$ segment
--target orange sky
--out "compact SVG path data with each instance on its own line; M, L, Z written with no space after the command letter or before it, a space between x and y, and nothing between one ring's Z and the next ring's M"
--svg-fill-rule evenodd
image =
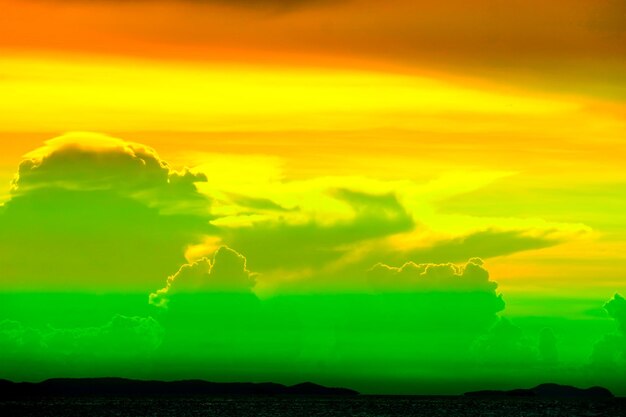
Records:
M324 65L366 68L392 68L405 71L440 71L462 77L468 75L534 84L555 89L591 91L615 98L624 98L623 73L626 68L625 6L618 0L595 0L519 1L489 0L432 2L399 0L380 3L364 0L233 2L211 1L157 1L121 2L113 1L1 0L0 47L12 50L33 50L68 51L203 61L232 61L289 65Z

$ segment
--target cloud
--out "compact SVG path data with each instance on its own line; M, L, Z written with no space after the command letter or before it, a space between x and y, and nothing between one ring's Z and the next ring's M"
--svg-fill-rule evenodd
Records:
M383 264L377 264L366 273L366 281L375 294L391 301L388 308L393 309L393 299L399 300L406 299L416 303L410 310L414 315L411 320L433 323L444 323L455 328L459 323L467 321L472 323L469 327L486 325L495 320L496 314L506 307L501 294L496 291L498 284L490 279L488 271L484 268L483 261L478 258L473 258L461 265L450 264L417 264L413 262L406 263L400 267L393 267Z
M626 335L626 299L619 294L616 293L612 299L607 302L604 306L605 309L608 313L617 323L620 330L622 334Z
M318 269L330 262L338 260L352 249L351 245L364 241L381 238L413 229L415 224L411 216L398 200L394 193L373 194L341 188L328 191L328 195L337 202L346 206L351 215L329 221L320 216L304 216L304 221L296 217L277 217L238 227L224 227L221 231L222 240L229 246L236 248L246 255L259 271L294 269Z
M170 287L163 290L175 290L170 300L168 292L154 293L151 302L160 306L169 299L168 309L160 316L168 330L168 336L161 351L172 357L185 356L187 363L213 372L246 373L253 369L265 369L271 375L275 375L277 362L287 369L296 369L299 375L324 375L337 369L365 366L372 375L383 375L387 378L400 367L404 369L419 369L420 375L426 369L439 369L439 373L450 371L450 360L464 367L472 360L471 349L475 340L486 332L498 319L498 313L505 307L502 299L493 289L496 285L485 285L486 278L477 259L468 266L451 268L447 265L433 266L430 271L431 279L476 281L475 285L463 285L464 290L442 287L439 291L419 290L395 291L391 290L287 294L283 292L264 298L255 297L251 292L221 293L210 290L185 292L176 289L177 280L170 280ZM201 274L188 276L189 281L207 282L207 262L201 262ZM192 273L191 268L185 268L178 278L182 286L185 273ZM460 268L466 268L465 275L457 273Z
M504 317L500 317L486 335L477 340L473 348L479 361L483 363L511 366L527 366L537 364L537 352L535 347L527 337L522 329L516 325L510 320Z
M3 256L0 260L0 267L3 271L2 284L4 288L53 288L97 290L120 289L147 289L157 284L160 277L174 271L183 262L185 248L210 232L209 200L197 191L195 183L207 178L186 171L176 172L151 149L142 145L91 133L75 133L56 138L25 157L13 182L10 199L0 209L0 246Z
M245 257L230 248L222 246L214 254L213 259L203 258L195 262L181 266L177 273L168 278L165 287L149 295L149 303L158 306L165 306L169 298L175 293L198 293L213 292L236 293L251 293L255 283L254 274L247 269Z
M507 255L523 251L546 248L562 243L564 238L557 231L515 230L505 230L489 229L450 239L435 242L429 247L410 250L406 255L419 261L442 262L450 261L457 262L473 256L485 258Z
M296 210L297 208L293 209L289 209L282 206L278 204L270 199L264 198L258 198L234 194L235 193L229 193L228 196L231 201L237 205L246 208L253 210L253 212L262 212L266 211L285 212Z
M164 328L151 317L116 315L101 326L81 327L55 327L48 325L37 327L14 320L0 320L0 361L2 365L2 377L15 380L40 380L55 377L70 377L121 376L134 372L140 372L153 366L165 334Z
M593 369L598 370L604 374L618 372L622 373L626 371L626 299L619 294L616 293L613 298L604 304L604 308L607 312L616 322L619 332L606 335L595 344L591 357L591 365Z
M454 215L442 214L436 204L441 198L482 187L494 178L495 173L457 173L444 176L424 184L407 181L385 181L362 177L322 177L304 180L287 180L272 170L272 178L265 181L253 180L228 184L210 184L214 190L226 189L212 194L217 202L215 212L223 216L215 221L223 243L242 251L265 277L262 285L269 290L296 281L296 277L310 280L323 275L332 281L346 283L359 279L363 270L378 262L398 264L409 258L419 263L461 262L473 257L487 258L550 247L589 235L590 229L584 225L547 222L540 219ZM208 244L205 254L215 249ZM250 204L246 204L248 196L252 196ZM203 191L210 193L204 185Z
M12 183L11 193L15 197L36 192L43 189L61 189L71 191L112 191L118 194L130 197L165 211L174 213L207 210L207 200L195 189L195 183L207 181L205 174L194 174L186 169L180 172L174 170L152 149L143 145L93 133L71 133L48 141L44 146L27 154L25 159L19 166L18 171Z
M110 321L99 327L63 328L46 327L42 329L29 327L17 321L7 320L0 320L0 356L9 363L18 359L59 361L84 363L93 360L118 360L138 358L142 358L153 353L161 344L163 337L164 331L158 322L151 317L132 317L120 315L116 315Z
M368 271L368 281L374 288L385 291L442 291L446 292L469 291L478 291L496 295L497 283L489 280L489 273L483 266L483 261L479 258L472 258L466 264L459 266L451 263L441 264L417 264L413 262L406 263L400 267L393 267L380 263Z
M415 304L408 310L412 316L409 320L413 321L418 328L425 326L429 330L432 326L451 329L462 328L466 331L473 329L487 329L497 317L496 315L506 307L502 295L496 291L498 284L490 279L488 271L484 268L482 259L473 258L463 265L450 264L417 264L413 262L406 263L400 267L393 267L383 264L377 264L366 273L367 283L374 293L388 301L388 308L394 310L394 305L404 299Z

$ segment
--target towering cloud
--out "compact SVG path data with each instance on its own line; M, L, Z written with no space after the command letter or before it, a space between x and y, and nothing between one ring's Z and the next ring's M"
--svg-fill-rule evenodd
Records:
M609 314L617 323L622 334L626 335L626 299L619 294L615 294L614 297L605 304L604 307Z
M10 200L0 207L0 239L2 282L4 288L50 288L102 290L122 289L126 290L139 289L146 290L157 283L160 276L173 272L184 260L183 254L186 246L198 240L209 231L209 201L196 190L195 183L207 178L186 171L176 172L150 148L101 135L75 133L51 140L44 146L29 154L21 164L13 183Z
M164 288L158 290L150 295L149 300L151 304L158 306L165 306L169 297L175 292L199 293L214 292L237 293L250 293L255 284L254 274L247 269L245 257L230 248L222 246L214 254L213 259L203 258L190 264L183 265L176 274L169 277Z
M618 374L621 378L626 370L626 299L619 294L615 294L612 299L605 303L604 308L615 321L618 327L619 333L611 333L606 335L595 344L591 358L593 368L602 372L600 373L613 375Z
M110 191L118 196L129 197L171 213L183 213L195 210L199 212L206 211L206 200L196 191L195 182L207 181L203 174L193 174L187 170L177 172L161 159L155 151L147 146L93 133L72 133L47 141L44 146L26 155L26 159L21 163L12 185L12 193L14 197L24 196L44 190L58 189L72 191Z
M494 364L520 367L536 364L537 358L537 353L522 329L506 318L500 317L489 331L483 336L478 339L474 345L474 349L480 362L493 365Z

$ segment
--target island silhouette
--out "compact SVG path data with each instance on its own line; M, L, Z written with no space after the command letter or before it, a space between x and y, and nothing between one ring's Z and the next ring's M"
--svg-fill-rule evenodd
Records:
M584 389L572 386L553 383L546 383L527 389L499 390L486 390L467 392L463 396L470 397L495 397L499 398L522 397L555 398L613 398L614 396L611 391L603 387L596 386Z
M340 387L328 387L310 382L288 385L269 382L256 383L250 382L212 382L198 379L173 381L143 380L110 377L106 378L55 378L37 382L15 382L0 378L0 398L25 397L44 397L48 396L67 397L94 396L141 396L145 397L156 396L356 396L361 394L356 390ZM614 398L613 392L605 388L597 386L583 389L572 386L553 383L545 383L526 389L498 390L484 390L465 392L462 397L489 398L566 398L599 399Z
M110 377L112 378L58 378L45 380L41 382L15 382L7 380L0 380L0 397L43 396L162 396L166 395L173 396L205 395L212 396L279 395L319 396L350 396L359 395L357 391L345 388L327 387L310 382L306 382L289 386L281 384L268 382L264 383L238 382L211 382L203 380L160 381L156 380L138 380Z

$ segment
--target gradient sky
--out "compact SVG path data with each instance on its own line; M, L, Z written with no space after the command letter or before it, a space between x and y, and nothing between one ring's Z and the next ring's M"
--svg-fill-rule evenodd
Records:
M626 199L626 77L626 4L620 0L516 1L490 0L463 1L269 0L142 1L0 0L0 344L5 352L0 377L33 380L49 377L111 374L134 377L298 381L306 379L355 387L366 392L441 393L546 382L546 378L583 385L601 384L619 391L618 381L626 375L626 303L618 294L626 294Z

